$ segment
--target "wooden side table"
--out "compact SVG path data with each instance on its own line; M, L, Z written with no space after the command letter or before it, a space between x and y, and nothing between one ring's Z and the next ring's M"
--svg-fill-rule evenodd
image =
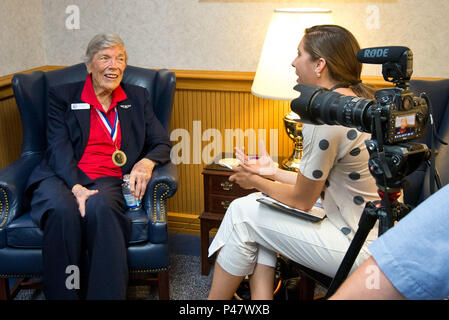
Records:
M204 275L208 275L210 270L210 264L214 261L212 256L210 260L208 257L209 237L209 233L211 229L219 227L226 211L232 201L237 198L244 196L257 191L254 189L248 190L240 188L238 185L229 181L229 177L234 172L226 168L215 163L212 163L204 168L203 172L204 188L204 205L205 211L201 214L200 219L201 249L201 273Z

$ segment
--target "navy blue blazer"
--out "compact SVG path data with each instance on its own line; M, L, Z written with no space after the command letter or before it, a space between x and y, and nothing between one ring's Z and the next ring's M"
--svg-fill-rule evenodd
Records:
M90 131L90 109L72 110L71 105L75 103L83 103L81 96L85 81L61 85L49 88L49 102L47 124L47 149L42 160L32 173L28 181L28 188L46 178L56 175L62 179L70 189L76 184L87 186L93 182L77 165L82 156L87 145ZM117 104L122 137L120 149L125 152L128 161L122 168L123 174L129 173L135 163L145 157L161 164L170 161L170 151L171 145L168 134L155 115L146 90L140 87L122 83L121 85L127 96L127 99Z

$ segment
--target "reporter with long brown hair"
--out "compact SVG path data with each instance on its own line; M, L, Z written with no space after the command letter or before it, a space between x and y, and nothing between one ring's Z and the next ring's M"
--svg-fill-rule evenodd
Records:
M309 211L320 196L326 213L326 219L315 223L291 216L256 202L261 193L255 193L232 202L209 249L209 256L219 251L214 271L214 276L209 299L230 299L245 275L249 275L252 299L272 299L274 272L277 253L312 269L333 277L357 229L358 222L366 202L378 199L376 186L367 166L369 156L364 142L370 136L345 127L324 125L320 126L303 124L304 155L298 173L277 169L264 151L263 157L252 164L240 149L236 154L243 162L240 166L232 168L235 172L229 179L247 189L254 188L292 207ZM306 29L304 36L298 47L298 54L292 63L298 78L297 82L324 87L345 95L372 98L374 90L362 84L360 79L362 64L356 60L356 53L360 48L356 38L347 30L337 25L321 25ZM377 229L373 228L354 265L354 269L369 257L368 244L377 238Z

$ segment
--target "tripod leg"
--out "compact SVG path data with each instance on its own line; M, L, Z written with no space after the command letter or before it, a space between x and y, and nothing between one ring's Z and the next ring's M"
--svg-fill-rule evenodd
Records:
M345 255L329 288L325 297L326 299L333 295L346 278L350 271L352 267L354 262L358 255L370 231L374 226L377 219L377 208L373 202L368 202L365 207L359 222L359 226L357 231Z

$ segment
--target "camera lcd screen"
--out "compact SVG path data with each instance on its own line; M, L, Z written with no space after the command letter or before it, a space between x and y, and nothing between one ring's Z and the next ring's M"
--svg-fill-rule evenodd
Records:
M415 114L410 114L412 115L407 115L397 116L395 120L395 139L405 137L413 136L415 133Z

